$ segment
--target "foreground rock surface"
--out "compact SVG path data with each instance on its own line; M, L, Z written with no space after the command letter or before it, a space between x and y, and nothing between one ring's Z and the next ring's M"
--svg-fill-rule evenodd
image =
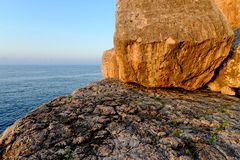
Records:
M116 80L109 79L94 83L86 87L74 91L71 95L57 98L33 111L18 121L4 132L0 137L0 159L28 159L32 160L45 159L132 159L187 159L199 159L203 160L208 159L214 160L235 159L240 159L240 99L215 93L210 93L206 91L199 91L189 92L181 90L147 89L136 85L124 84Z
M240 27L240 0L215 0L215 1L220 8L226 16L231 26L231 27L235 28Z
M224 62L220 68L219 71L216 72L216 76L213 80L213 82L209 83L208 87L209 85L210 90L220 92L224 94L233 95L237 95L236 90L237 92L240 88L240 28L239 28L235 30L235 36L232 47L230 53L230 54L226 60Z
M194 90L201 87L210 81L214 74L214 72L228 55L231 45L233 37L233 33L224 16L213 0L137 0L117 0L116 25L114 39L114 44L117 60L119 67L119 79L125 82L134 82L149 87L178 87L190 90Z

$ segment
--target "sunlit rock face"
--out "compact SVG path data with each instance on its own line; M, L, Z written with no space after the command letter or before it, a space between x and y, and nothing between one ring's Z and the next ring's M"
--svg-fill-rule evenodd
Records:
M178 87L190 90L194 90L201 87L207 83L212 79L214 72L228 55L231 45L233 37L233 33L225 18L220 10L212 0L137 0L117 0L116 25L114 39L115 51L118 68L118 78L124 82L134 82L149 87Z
M212 82L208 85L211 90L220 92L219 91L224 94L233 95L235 95L235 89L240 89L240 28L239 28L235 30L235 37L230 53L229 57L226 59L219 71L219 72L216 73L216 77L213 82Z
M215 0L215 1L219 7L223 12L227 18L230 24L233 28L240 27L240 0Z
M104 78L118 78L118 67L116 59L115 50L113 49L109 49L111 50L108 50L103 53L102 62L102 74Z

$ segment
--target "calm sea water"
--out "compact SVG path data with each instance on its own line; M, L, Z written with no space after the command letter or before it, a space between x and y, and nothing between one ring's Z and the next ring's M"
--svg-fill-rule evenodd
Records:
M0 134L9 126L27 113L34 109L38 106L49 101L54 97L68 94L77 88L82 87L87 84L93 81L101 79L100 66L0 66Z

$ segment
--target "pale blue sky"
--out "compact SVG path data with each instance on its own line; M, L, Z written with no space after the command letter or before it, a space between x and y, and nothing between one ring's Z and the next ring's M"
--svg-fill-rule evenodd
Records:
M115 8L115 0L0 0L0 64L64 64L100 64L102 52L113 47L114 20Z

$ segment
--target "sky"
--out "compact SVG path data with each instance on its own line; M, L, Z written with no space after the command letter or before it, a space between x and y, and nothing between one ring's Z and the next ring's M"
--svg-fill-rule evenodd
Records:
M100 64L101 60L102 52L113 47L114 22L115 12L115 0L43 0L0 0L0 65L16 65L21 64L28 65L51 64L55 65L64 64L76 65L87 64Z

